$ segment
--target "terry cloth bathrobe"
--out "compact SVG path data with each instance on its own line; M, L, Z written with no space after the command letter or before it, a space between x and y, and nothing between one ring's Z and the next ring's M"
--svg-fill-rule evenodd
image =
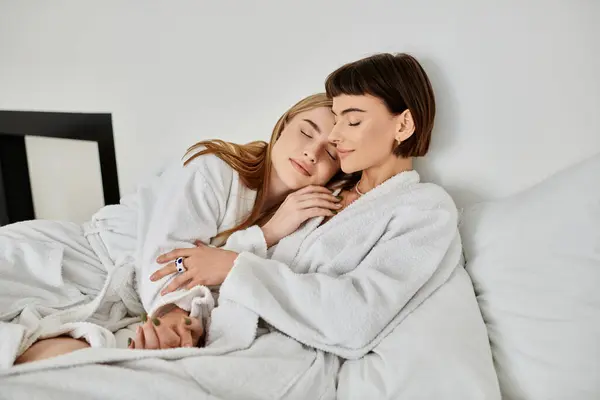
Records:
M94 347L115 347L117 343L113 332L135 321L142 312L153 314L163 305L173 303L206 321L214 301L207 288L199 287L162 297L160 293L169 280L153 283L148 277L161 266L154 261L158 255L179 247L193 247L194 239L215 245L221 244L215 237L217 233L232 228L251 212L257 194L242 184L237 173L215 155L204 155L193 160L185 167L182 162L176 162L145 184L140 185L134 194L124 197L119 205L102 207L84 226L68 222L34 220L0 227L0 368L11 367L15 358L37 340L64 334L84 338ZM254 226L231 237L225 248L238 251L254 251L252 240L243 240L247 234L256 237ZM264 240L257 245L266 246Z
M405 381L446 398L496 398L497 385L484 327L471 288L466 285L466 295L459 295L468 310L460 315L459 322L475 329L467 335L471 347L459 346L461 354L453 353L451 344L443 348L452 361L439 364L439 360L424 350L422 361L412 351L411 360L420 361L413 369L401 369L401 376L395 376L396 361L412 342L403 336L403 321L410 321L410 333L427 336L432 312L420 313L421 308L447 310L436 295L446 286L464 292L465 275L461 263L461 247L457 224L457 211L450 197L438 186L419 182L418 174L412 171L398 174L363 196L322 226L322 217L311 220L295 233L285 238L267 255L261 230L255 227L240 233L249 251L241 251L220 289L219 306L212 311L206 347L201 349L177 349L154 351L135 351L120 349L86 349L54 359L10 369L0 374L0 384L5 384L12 396L26 393L27 385L64 396L80 391L107 390L115 395L155 398L160 395L212 398L302 399L365 398L352 395L379 392L387 399L400 391L395 382ZM172 247L191 242L199 233L189 236L189 225L175 231L170 221L177 220L199 225L206 217L191 199L178 218L166 220L162 231ZM162 305L157 290L144 290L142 279L147 279L155 265L141 272L139 291L151 310ZM134 384L151 372L157 378L147 386ZM61 366L83 365L69 370L69 384L64 383ZM452 337L444 338L444 331L437 331L439 337L451 342L464 340L448 328ZM193 309L196 298L190 293L182 293L177 301L190 301ZM467 378L465 385L455 381L457 367ZM261 334L257 328L261 320L271 328ZM107 388L106 382L117 373L120 378ZM157 363L157 358L176 360L171 363ZM452 297L444 296L442 301L458 304ZM156 250L145 262L149 263L161 250ZM72 374L88 377L82 383ZM430 370L435 370L431 380L425 378ZM151 228L140 228L158 237ZM157 379L166 375L173 379ZM206 201L216 207L219 203Z

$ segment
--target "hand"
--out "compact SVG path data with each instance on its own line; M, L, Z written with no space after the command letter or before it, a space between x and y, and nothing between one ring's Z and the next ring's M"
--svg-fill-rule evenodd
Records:
M225 279L232 268L238 253L230 251L207 246L199 241L195 241L197 248L191 248L177 249L162 255L157 258L157 263L163 263L170 262L166 266L157 271L149 277L151 281L156 281L177 272L176 266L173 261L180 257L184 257L184 265L186 271L176 276L161 293L161 296L181 288L190 289L198 285L212 286L221 284Z
M343 206L339 203L341 198L332 195L329 189L319 186L308 186L290 194L281 205L273 216L262 228L268 248L278 242L298 229L302 223L311 218L321 216L326 217L333 216Z
M135 340L130 339L128 345L129 349L164 349L182 347L193 347L197 346L204 332L202 323L199 319L188 316L187 312L176 307L174 309L165 314L161 317L153 317L147 320L145 316L141 316L144 324L137 327Z

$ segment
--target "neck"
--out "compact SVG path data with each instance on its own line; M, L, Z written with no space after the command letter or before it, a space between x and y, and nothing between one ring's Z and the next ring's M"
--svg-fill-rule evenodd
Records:
M366 193L395 175L402 172L413 170L413 165L412 158L397 158L394 156L391 160L380 165L374 166L364 170L362 172L361 178L358 184L361 193Z
M261 212L263 212L269 209L275 205L280 203L284 201L286 197L291 191L283 182L276 173L274 169L271 169L269 181L267 187L266 186L265 200L262 207Z

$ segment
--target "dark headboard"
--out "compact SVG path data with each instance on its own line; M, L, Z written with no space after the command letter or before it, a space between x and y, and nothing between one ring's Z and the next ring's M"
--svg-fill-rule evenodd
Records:
M25 142L25 136L34 136L80 140L97 142L98 148L105 205L118 203L120 198L111 114L75 113L20 111L12 111L0 110L0 226L16 222L35 218L30 179L29 175Z

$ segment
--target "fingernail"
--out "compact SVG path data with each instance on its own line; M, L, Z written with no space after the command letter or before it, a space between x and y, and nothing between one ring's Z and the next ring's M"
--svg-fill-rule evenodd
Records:
M163 290L159 293L163 296L166 294L167 294L166 288L165 290Z
M341 201L343 198L342 196L336 196L337 199Z
M339 212L335 210L331 210L331 212L335 215Z
M161 263L163 258L164 257L160 256L158 257L157 257L156 261L159 263Z
M155 280L155 274L153 274L150 276L150 280L153 281Z
M160 320L157 318L153 318L152 321L155 326L159 326L160 324Z
M193 347L192 346L192 345L188 343L184 345L184 347L189 348Z
M131 346L133 340L131 339L133 338L128 338L127 345L130 346Z
M337 207L342 207L342 204L338 204L340 203L336 204Z
M140 317L143 323L144 321L144 324L147 320L147 315L146 313L142 313Z
M192 323L191 319L187 318L184 319L186 325L191 325Z

